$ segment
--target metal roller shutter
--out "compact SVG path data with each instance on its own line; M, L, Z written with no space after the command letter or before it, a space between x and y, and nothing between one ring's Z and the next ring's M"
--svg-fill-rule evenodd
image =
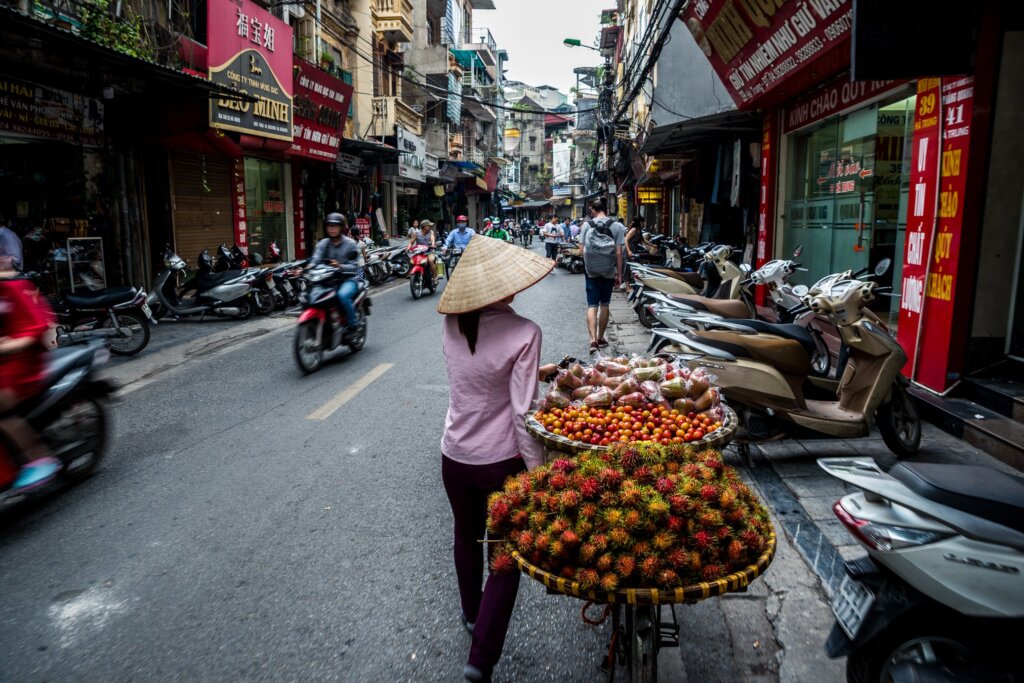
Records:
M190 266L195 266L197 257L204 248L216 259L216 249L222 243L230 245L233 241L233 225L231 209L230 162L228 158L187 151L171 152L171 165L173 196L172 201L175 251L181 257L187 259ZM204 164L206 182L209 192L203 186Z

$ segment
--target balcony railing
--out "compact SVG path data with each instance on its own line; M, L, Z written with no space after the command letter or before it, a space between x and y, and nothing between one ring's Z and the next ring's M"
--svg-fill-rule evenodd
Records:
M464 32L462 49L472 50L476 50L480 56L490 68L497 64L497 48L496 43L489 29L483 28L478 29L468 29Z
M421 115L404 102L398 97L377 97L373 98L374 116L374 123L371 134L377 136L395 135L394 126L399 125L417 136L422 136L423 131Z
M390 41L400 43L413 42L413 8L410 0L372 0L372 18L375 31Z

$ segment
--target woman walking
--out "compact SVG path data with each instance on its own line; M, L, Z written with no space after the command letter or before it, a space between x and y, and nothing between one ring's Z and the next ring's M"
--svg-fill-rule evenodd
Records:
M538 378L553 372L554 366L539 367L541 331L535 323L516 314L510 306L515 294L535 284L553 269L554 262L498 240L475 235L470 241L440 300L437 310L446 316L443 325L443 348L449 380L449 406L442 443L442 477L454 518L454 555L464 626L473 639L464 674L468 681L488 681L500 657L519 586L519 573L489 575L481 591L484 572L484 550L480 541L485 537L488 495L502 488L507 477L542 464L542 448L527 432L523 418L534 400Z

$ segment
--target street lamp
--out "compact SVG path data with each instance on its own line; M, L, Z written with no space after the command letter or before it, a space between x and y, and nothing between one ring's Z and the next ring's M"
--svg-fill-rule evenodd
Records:
M581 39L568 38L563 39L563 44L568 47L582 47L596 51L601 53L601 49L587 45L582 44Z

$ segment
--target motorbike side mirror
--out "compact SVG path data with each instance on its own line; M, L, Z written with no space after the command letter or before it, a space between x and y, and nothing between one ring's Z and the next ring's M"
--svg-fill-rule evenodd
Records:
M792 287L792 292L794 296L801 298L807 295L810 289L805 285L799 284Z
M740 270L744 273L749 273L752 269L750 265L745 263L739 266Z
M793 258L795 259L800 257L802 253L802 248L803 250L802 244L796 247L793 253Z
M874 274L876 277L880 277L886 274L890 268L892 262L890 258L884 258L875 266L874 270Z
M263 262L263 256L258 253L256 253L251 257L254 265L261 265Z

